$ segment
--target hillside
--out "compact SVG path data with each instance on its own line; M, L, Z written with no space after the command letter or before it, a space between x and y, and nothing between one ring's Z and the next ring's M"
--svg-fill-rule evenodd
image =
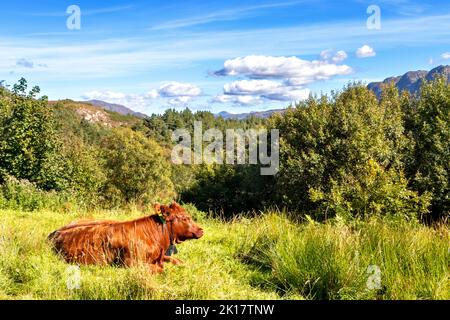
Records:
M111 111L122 115L132 115L141 118L147 118L148 116L142 113L136 112L125 106L118 104L109 103L104 101L98 100L89 100L82 103L87 103L101 108L105 110Z
M441 65L429 71L420 70L418 71L410 71L401 76L396 76L387 78L381 82L373 82L368 84L368 88L373 91L379 97L381 96L382 88L382 84L387 84L394 83L397 88L400 92L405 90L412 94L417 94L424 80L429 81L435 79L437 75L445 75L449 84L450 82L450 66L445 66Z
M100 124L100 125L111 128L123 126L132 126L142 121L141 118L131 114L125 115L119 112L106 109L89 103L72 101L73 100L61 100L59 101L50 101L49 104L53 106L57 106L70 112L74 112L74 113L90 123Z

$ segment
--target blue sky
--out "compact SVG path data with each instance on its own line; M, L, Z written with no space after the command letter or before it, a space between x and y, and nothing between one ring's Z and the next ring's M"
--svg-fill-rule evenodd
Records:
M76 100L97 99L123 104L135 110L149 114L161 112L169 107L181 109L187 106L194 110L228 111L234 113L284 107L309 95L339 90L349 81L358 80L366 82L379 80L411 70L430 69L441 64L450 64L450 2L446 0L423 1L409 0L367 0L323 1L316 0L212 1L65 1L59 0L35 1L3 2L0 14L0 79L12 84L23 76L33 85L39 85L43 93L53 100L68 98ZM67 7L77 5L81 11L81 30L70 30L67 26ZM368 28L367 21L373 11L368 14L367 7L377 5L381 12L380 29Z

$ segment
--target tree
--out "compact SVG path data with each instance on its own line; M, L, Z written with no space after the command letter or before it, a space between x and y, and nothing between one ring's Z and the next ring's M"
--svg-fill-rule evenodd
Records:
M406 159L408 177L410 178L412 187L420 193L431 192L432 196L432 212L434 218L445 217L450 217L450 86L447 82L445 77L441 77L431 82L424 83L421 89L421 96L417 99L412 99L405 101L405 115L407 131L413 142L411 150Z
M3 90L0 102L0 175L10 175L37 183L38 186L44 189L58 189L57 183L59 171L55 167L57 158L54 120L48 106L47 97L36 99L36 95L40 92L39 87L35 87L27 94L27 81L22 78L13 88L12 93Z
M104 192L105 197L113 205L119 205L122 199L126 202L136 202L145 203L157 199L173 197L174 193L173 187L170 177L171 172L168 161L164 158L162 148L155 142L147 138L142 134L127 128L118 128L113 130L104 140L102 144L103 153L105 161L107 180Z
M324 96L318 99L313 97L291 109L283 116L277 116L272 119L271 127L280 129L280 171L277 177L278 196L281 203L291 209L312 213L322 218L344 213L354 216L363 216L374 214L404 213L408 215L420 214L426 212L426 197L421 198L415 193L407 188L407 183L402 174L402 156L406 141L403 132L401 108L397 91L393 88L387 88L380 103L376 96L364 86L356 84L346 87L343 92L336 94L331 98Z

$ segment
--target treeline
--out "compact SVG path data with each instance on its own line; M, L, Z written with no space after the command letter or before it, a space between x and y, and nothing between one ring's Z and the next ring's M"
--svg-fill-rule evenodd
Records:
M450 212L450 86L443 77L424 84L418 97L404 92L400 94L394 86L386 86L380 100L362 84L352 84L329 96L313 97L289 109L283 114L276 114L267 121L266 127L280 129L280 172L274 176L260 176L259 169L254 166L231 166L217 165L197 167L195 183L181 195L184 200L195 203L200 209L222 211L225 215L241 211L260 210L266 207L286 208L290 211L310 215L320 220L338 216L342 218L365 217L372 215L389 215L398 217L430 219L448 219Z
M0 88L0 178L1 186L0 207L20 206L33 209L51 202L48 197L58 196L57 203L70 201L86 206L116 207L131 203L145 205L153 201L174 198L195 204L199 209L208 210L228 216L242 212L255 211L272 206L324 219L337 216L344 218L378 215L392 215L400 217L424 217L447 218L450 210L450 87L443 78L424 84L418 97L399 92L393 87L386 87L380 100L362 84L347 85L342 91L329 96L313 97L269 119L226 120L206 111L197 112L168 110L163 115L153 115L130 126L112 128L88 122L61 103L49 105L46 98L37 98L40 89L34 88L27 93L26 81L22 80L10 90ZM173 165L170 161L172 130L185 127L192 133L195 121L202 121L203 129L216 128L225 132L226 129L273 128L280 130L280 170L276 176L261 176L258 165ZM44 193L48 199L41 202Z

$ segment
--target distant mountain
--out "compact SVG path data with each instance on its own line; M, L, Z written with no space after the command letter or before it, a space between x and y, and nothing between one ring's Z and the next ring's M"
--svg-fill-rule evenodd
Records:
M283 113L287 110L285 109L271 109L273 110L259 111L255 111L247 113L241 113L235 114L224 111L215 114L216 118L220 116L225 119L244 120L248 118L253 116L254 117L261 118L266 119L264 118L269 118L272 114L277 113Z
M450 82L450 66L443 66L443 65L435 68L430 71L418 70L420 71L410 71L401 76L393 77L388 78L381 82L375 82L369 83L368 88L373 91L380 98L382 90L382 85L385 84L394 83L397 88L400 92L405 90L413 94L417 94L424 80L430 81L434 79L438 75L445 75L449 84Z
M132 115L141 118L147 118L148 116L142 113L136 112L122 105L118 104L114 104L99 100L88 100L90 101L86 101L83 103L88 103L101 108L105 110L111 111L124 115Z

